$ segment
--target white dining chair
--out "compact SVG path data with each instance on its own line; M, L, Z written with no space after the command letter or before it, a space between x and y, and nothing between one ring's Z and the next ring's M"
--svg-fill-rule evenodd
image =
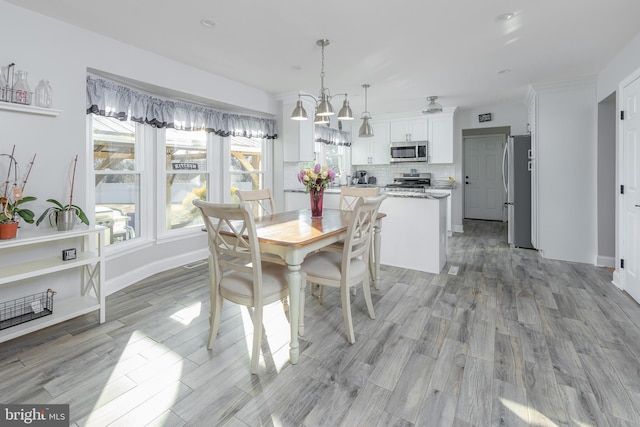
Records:
M237 190L236 193L239 199L252 207L254 216L270 215L275 213L275 204L272 191L271 189L260 189L258 190Z
M378 195L379 187L356 187L342 186L340 192L339 209L352 211L359 197L374 197ZM320 250L342 253L343 249L343 242L337 242ZM321 285L311 283L311 295L315 296L315 288L318 287L318 299L321 305L323 302L323 289ZM370 255L371 261L370 269L371 267L373 270L373 252L372 250ZM355 289L351 292L355 295Z
M308 282L340 288L343 316L347 332L347 338L350 343L355 343L355 338L351 313L350 290L361 283L363 288L363 292L370 317L374 319L375 315L371 298L370 283L370 271L368 266L369 254L371 247L371 240L379 207L386 196L385 194L371 198L358 198L352 212L343 246L342 253L330 251L320 251L307 257L301 265L301 271L306 274Z
M253 344L250 369L252 374L257 374L263 329L263 306L286 298L288 294L287 277L287 267L278 263L262 262L253 215L249 206L245 204L216 204L194 199L193 204L200 210L208 233L209 251L209 273L211 306L210 331L207 347L211 349L215 343L224 299L248 307L253 307Z

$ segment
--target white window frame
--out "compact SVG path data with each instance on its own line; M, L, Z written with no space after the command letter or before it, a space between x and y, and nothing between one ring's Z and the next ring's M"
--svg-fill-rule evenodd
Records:
M104 246L107 256L114 253L123 254L152 244L154 240L153 232L154 226L153 221L148 221L151 203L153 199L152 192L147 190L153 181L152 171L154 166L150 163L153 158L153 150L155 145L155 133L151 127L134 122L136 135L135 152L137 167L136 171L96 171L93 166L94 162L93 129L93 114L87 114L86 122L88 151L87 149L86 165L91 165L87 173L92 177L92 185L88 186L86 195L87 205L92 207L87 213L91 224L95 224L95 210L96 202L95 181L97 175L139 174L139 190L140 194L138 215L140 227L136 238Z

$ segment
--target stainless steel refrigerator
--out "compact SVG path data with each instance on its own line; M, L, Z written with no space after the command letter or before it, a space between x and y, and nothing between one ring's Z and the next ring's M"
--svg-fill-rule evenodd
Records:
M531 135L519 135L509 137L503 153L503 182L507 198L506 204L508 211L508 243L514 247L533 248L531 236Z

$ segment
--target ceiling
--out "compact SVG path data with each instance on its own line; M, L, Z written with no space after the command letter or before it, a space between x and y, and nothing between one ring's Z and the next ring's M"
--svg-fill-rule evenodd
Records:
M302 91L317 95L320 87L321 48L315 44L318 39L327 38L331 44L325 48L325 85L333 94L347 92L354 112L358 117L364 108L364 83L369 83L368 109L373 117L380 114L420 112L427 106L426 96L436 95L443 107L476 108L502 102L523 103L528 84L558 82L597 74L639 31L640 2L636 0L535 0L464 0L450 1L414 0L377 2L361 0L312 2L308 0L180 0L111 0L96 7L96 2L83 0L6 0L14 4L219 75L254 86L275 94ZM514 17L507 20L495 19L504 13L514 13ZM213 28L201 25L202 18L214 21ZM334 102L334 108L340 109L341 99Z

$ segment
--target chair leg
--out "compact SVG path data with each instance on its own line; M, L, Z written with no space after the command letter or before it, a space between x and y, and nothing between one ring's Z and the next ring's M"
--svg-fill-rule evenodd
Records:
M215 295L215 290L210 297L211 302L210 323L210 332L207 347L208 349L212 349L213 345L214 345L219 327L222 309L223 303L223 299L221 295Z
M368 278L363 281L363 291L366 303L369 313L371 319L375 319L375 314L374 309L372 304L371 293L370 287Z
M316 296L315 292L316 286L319 290L318 295L319 303L323 305L323 289L324 289L323 285L316 284L314 283L310 283L310 291L312 296Z
M251 360L251 369L250 367L251 374L257 374L258 370L261 341L263 331L263 327L262 318L263 310L262 306L257 306L259 307L254 307L253 318L253 335L254 333L253 342L253 346Z
M348 342L352 344L355 342L355 337L353 327L353 321L352 321L349 290L349 287L345 286L341 286L341 295L343 312L343 316L346 328Z

